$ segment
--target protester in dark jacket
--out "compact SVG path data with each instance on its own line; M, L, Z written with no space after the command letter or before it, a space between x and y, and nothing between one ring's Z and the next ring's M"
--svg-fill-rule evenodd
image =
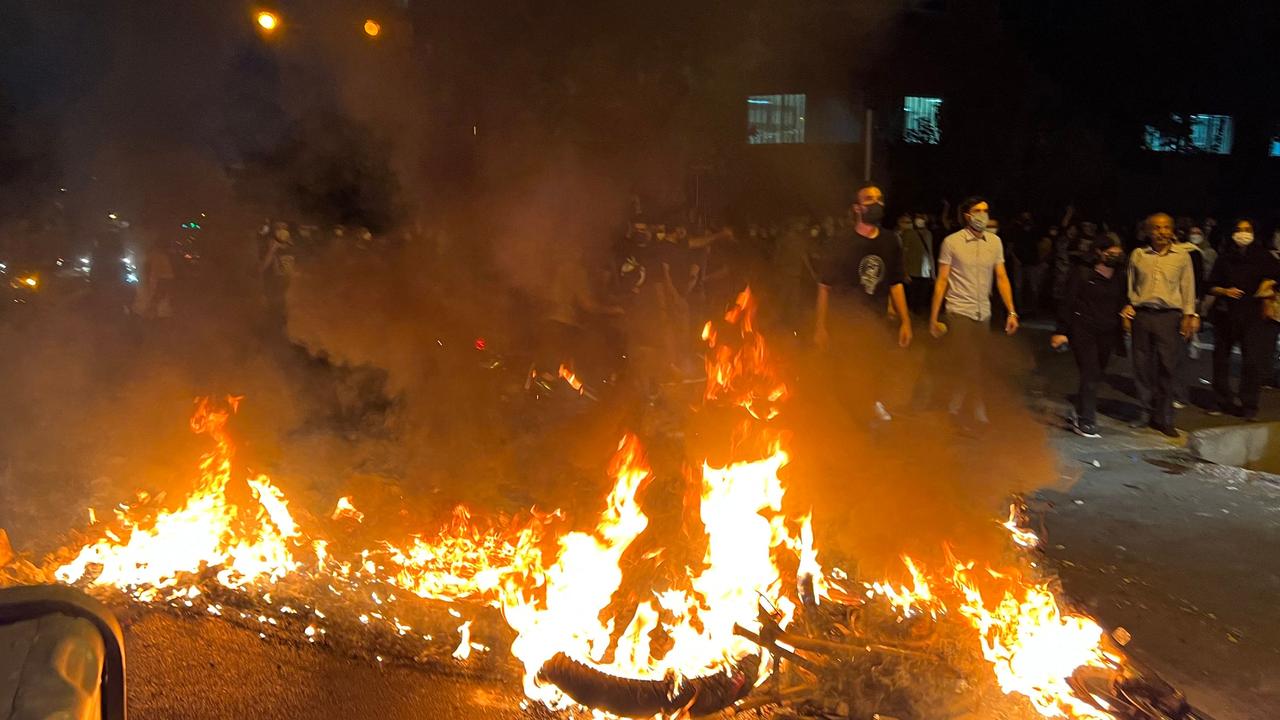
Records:
M1278 272L1276 260L1261 244L1254 243L1254 226L1250 220L1241 220L1236 223L1233 234L1215 263L1209 282L1209 294L1213 297L1212 318L1215 335L1213 363L1213 383L1216 405L1211 414L1231 412L1252 421L1257 416L1262 375L1269 348L1265 347L1268 336L1262 301L1258 296L1265 280L1276 280ZM1242 360L1238 405L1231 386L1231 353L1235 345L1241 346Z
M1101 235L1093 241L1091 251L1072 267L1067 275L1062 301L1059 306L1058 327L1050 342L1055 349L1069 343L1078 368L1080 385L1077 398L1074 431L1084 437L1099 438L1096 428L1097 392L1110 356L1122 340L1121 312L1127 303L1127 278L1123 270L1124 250L1115 236Z

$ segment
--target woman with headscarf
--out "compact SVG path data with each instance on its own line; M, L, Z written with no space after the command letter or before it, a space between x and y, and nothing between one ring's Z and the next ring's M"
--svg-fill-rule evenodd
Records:
M1050 340L1054 350L1069 344L1078 368L1079 380L1074 431L1084 437L1097 438L1096 421L1097 392L1111 354L1121 344L1122 334L1121 312L1128 302L1126 274L1123 269L1125 255L1121 242L1114 234L1096 236L1092 243L1090 252L1080 257L1067 275L1062 300L1058 307L1059 313L1057 330Z
M1211 315L1214 328L1213 383L1216 403L1210 414L1232 413L1254 422L1258 411L1261 380L1267 354L1264 306L1260 293L1264 293L1266 280L1276 280L1280 266L1262 244L1254 242L1254 226L1251 220L1241 219L1235 223L1233 233L1216 260L1209 282L1209 294L1213 299ZM1242 361L1238 394L1231 389L1231 351L1237 345L1241 347Z

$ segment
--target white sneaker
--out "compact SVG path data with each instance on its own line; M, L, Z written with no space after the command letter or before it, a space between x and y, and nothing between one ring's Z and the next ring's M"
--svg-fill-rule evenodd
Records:
M1172 407L1179 410L1187 408L1188 406L1187 404L1180 401L1172 401Z
M880 421L887 422L892 420L892 416L887 410L881 401L876 401L874 408L877 417Z

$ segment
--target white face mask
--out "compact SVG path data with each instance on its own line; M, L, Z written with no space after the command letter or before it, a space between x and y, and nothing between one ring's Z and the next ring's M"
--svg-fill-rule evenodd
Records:
M1189 235L1189 241L1194 244L1199 245L1204 242L1204 236L1198 233L1194 233Z
M1241 247L1246 247L1254 241L1254 233L1247 231L1238 231L1233 234L1232 238L1237 245Z
M923 229L926 225L925 219L921 218L916 218L914 221L914 227L918 229Z

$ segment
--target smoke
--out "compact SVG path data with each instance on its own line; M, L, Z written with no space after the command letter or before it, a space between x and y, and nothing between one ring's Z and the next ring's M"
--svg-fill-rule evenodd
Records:
M483 508L596 504L603 494L605 460L623 429L646 430L633 407L607 403L571 417L549 419L525 407L524 367L482 368L494 355L522 364L539 338L559 267L601 258L618 235L630 194L643 194L654 217L690 203L684 169L704 160L723 171L717 152L740 145L744 69L763 67L815 40L796 22L781 26L764 2L750 12L672 12L688 25L673 36L657 8L624 32L609 12L488 15L485 7L432 11L426 33L390 16L376 42L357 32L363 17L341 2L313 3L303 19L286 9L282 34L268 41L255 35L241 4L210 3L176 8L156 2L114 3L94 16L70 20L31 10L28 19L50 39L75 39L86 61L64 67L58 106L56 172L68 185L74 245L90 241L107 209L133 220L139 246L195 213L205 213L209 279L184 289L183 315L168 328L127 323L110 309L105 322L83 298L3 327L3 371L12 388L1 400L6 425L0 522L22 543L80 524L82 503L113 503L142 487L176 489L203 447L184 425L193 396L246 395L234 424L243 461L273 472L284 488L317 511L350 487L390 489L418 508L438 511L461 499ZM992 428L978 437L963 436L936 410L901 416L933 343L921 336L913 350L887 359L854 348L839 356L839 370L790 358L801 384L785 417L794 437L793 500L813 506L823 539L871 569L889 567L901 551L931 559L947 541L972 554L994 552L1002 532L995 522L1006 496L1054 477L1043 440L1011 390L991 397ZM253 230L265 215L327 227L338 223L374 229L376 244L319 243L308 249L287 298L286 345L260 304ZM884 387L895 420L872 434L860 415L870 389ZM814 162L803 193L848 182L840 162ZM855 33L867 34L881 18L864 18ZM728 189L702 188L709 196L728 198ZM995 369L1010 378L1026 367Z
M1056 482L1056 465L1043 428L1024 406L1022 388L1032 362L1024 340L992 332L984 357L989 425L974 422L969 404L955 417L947 411L958 376L954 337L933 340L920 327L909 351L894 348L896 337L878 322L867 322L848 317L833 317L832 325L845 342L834 342L826 356L802 361L796 398L785 419L794 439L793 500L814 507L815 529L839 555L853 559L866 577L902 573L898 555L907 554L933 568L941 566L949 549L959 558L995 563L1010 548L1006 531L998 525L1007 515L1010 497ZM877 420L873 409L879 400L894 418L889 421Z

